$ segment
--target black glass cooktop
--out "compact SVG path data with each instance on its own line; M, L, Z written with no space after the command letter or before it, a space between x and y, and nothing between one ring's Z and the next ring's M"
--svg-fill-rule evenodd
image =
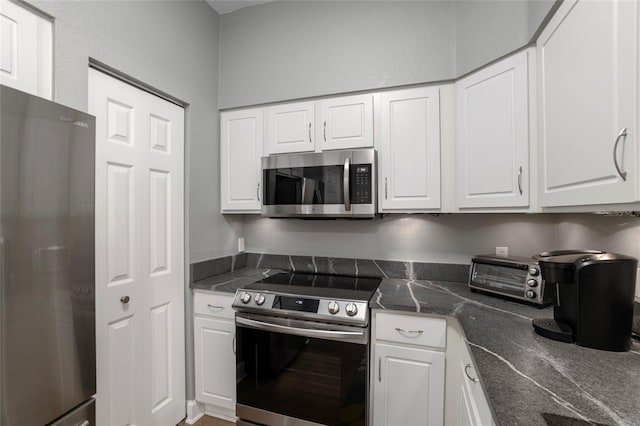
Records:
M340 275L330 275L286 272L274 275L245 286L246 290L267 291L275 293L305 296L313 296L321 298L333 298L348 299L356 301L368 301L381 283L381 278L359 277Z

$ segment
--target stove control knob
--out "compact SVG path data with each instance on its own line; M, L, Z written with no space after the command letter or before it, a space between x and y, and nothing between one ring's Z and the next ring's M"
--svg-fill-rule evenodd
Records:
M538 284L537 280L533 279L529 279L528 281L527 279L527 285L530 287L536 287Z
M345 310L348 316L354 316L356 315L358 311L357 306L353 303L348 303L345 308Z
M537 268L533 267L530 267L528 271L529 275L533 276L537 276L539 274L539 270Z
M263 305L266 299L266 297L262 294L258 294L256 297L255 301L257 305Z
M338 313L340 309L338 302L334 301L330 301L328 305L328 309L329 313L334 314Z
M240 301L241 299L242 303L247 304L251 299L251 294L246 292L242 292L240 296Z
M532 299L536 297L536 293L535 292L531 290L527 290L525 294L526 294L526 297L531 298L532 298Z

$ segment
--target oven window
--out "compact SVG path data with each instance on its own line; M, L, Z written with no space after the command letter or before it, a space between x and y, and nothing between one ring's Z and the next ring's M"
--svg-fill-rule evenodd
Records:
M238 327L238 334L241 345L238 351L239 366L245 370L237 386L237 401L241 404L292 417L329 425L366 425L366 419L367 345L303 337Z

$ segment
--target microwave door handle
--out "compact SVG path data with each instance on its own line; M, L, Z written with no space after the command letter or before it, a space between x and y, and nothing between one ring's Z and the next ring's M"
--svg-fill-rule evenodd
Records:
M344 205L346 211L351 211L350 192L350 184L349 180L350 174L350 159L348 156L345 160L344 165L343 185L344 199Z

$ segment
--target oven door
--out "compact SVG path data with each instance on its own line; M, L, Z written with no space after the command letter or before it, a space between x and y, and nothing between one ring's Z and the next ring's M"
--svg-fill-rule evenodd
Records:
M288 154L262 157L263 183L262 206L262 215L272 217L374 217L376 208L376 194L375 165L376 153L373 149L334 151L318 153Z
M335 325L244 313L236 313L237 355L239 370L237 389L237 415L243 424L290 425L367 425L368 328Z

